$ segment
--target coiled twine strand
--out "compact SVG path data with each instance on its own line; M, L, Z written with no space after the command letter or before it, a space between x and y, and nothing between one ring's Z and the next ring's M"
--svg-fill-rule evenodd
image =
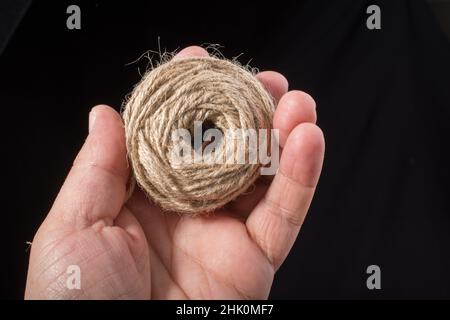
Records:
M248 189L259 176L261 164L192 163L172 164L168 157L173 146L172 130L183 128L192 131L194 121L207 122L224 133L226 129L270 129L274 110L273 99L251 72L233 62L213 57L196 57L173 59L146 73L141 81L134 89L123 110L128 155L137 184L163 209L182 213L193 214L209 212L223 206Z

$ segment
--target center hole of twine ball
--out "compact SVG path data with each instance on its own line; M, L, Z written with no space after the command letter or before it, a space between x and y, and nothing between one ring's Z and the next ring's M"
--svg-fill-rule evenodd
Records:
M216 141L216 136L212 135L208 140L204 140L205 136L205 134L208 130L213 129L219 130L221 134L223 134L223 132L212 120L208 119L205 119L201 124L201 137L197 136L195 128L195 126L193 123L191 130L190 128L191 136L191 145L194 150L199 153L204 151L207 146L212 143L217 143L218 146L220 144L222 139L222 135L221 136L218 137L218 141ZM196 139L199 139L200 143L196 143Z

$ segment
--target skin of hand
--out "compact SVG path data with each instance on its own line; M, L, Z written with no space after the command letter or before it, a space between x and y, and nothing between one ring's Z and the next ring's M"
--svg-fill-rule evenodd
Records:
M126 155L124 127L120 115L112 108L102 105L93 108L89 116L89 134L70 171L50 211L33 239L25 293L25 299L262 299L268 297L275 273L287 256L298 234L312 199L321 171L325 146L322 132L316 124L315 101L308 95L300 91L288 91L288 81L279 73L268 71L259 73L257 77L276 100L277 106L272 126L278 130L281 153L279 170L272 180L260 178L251 190L212 215L194 217L163 212L148 200L139 189L126 202L126 186L130 173ZM78 265L80 272L80 289L67 288L67 270L70 265ZM199 47L188 47L178 53L175 59L191 56L207 56L207 52Z

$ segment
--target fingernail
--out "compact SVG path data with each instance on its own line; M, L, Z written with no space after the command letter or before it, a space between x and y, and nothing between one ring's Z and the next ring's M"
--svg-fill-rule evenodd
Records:
M91 110L91 112L89 114L89 132L90 134L93 129L94 129L96 117L96 113L95 110Z

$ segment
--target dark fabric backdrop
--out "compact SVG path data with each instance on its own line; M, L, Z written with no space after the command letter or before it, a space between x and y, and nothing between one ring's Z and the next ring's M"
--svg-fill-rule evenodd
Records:
M87 133L88 112L93 105L104 102L119 109L125 95L129 92L147 66L146 59L127 66L148 49L158 50L158 36L162 49L172 50L193 44L220 43L225 56L230 57L244 53L239 60L262 69L278 70L288 77L291 88L309 92L317 101L318 123L324 131L327 145L324 169L316 195L300 236L287 260L275 277L271 298L450 298L450 157L449 153L450 93L450 45L425 2L412 0L380 1L325 1L311 0L283 2L186 2L179 4L167 1L130 2L126 1L54 2L34 1L0 57L0 98L4 165L1 219L1 298L23 298L28 258L27 245L49 209ZM72 31L66 29L66 7L74 3L81 7L82 30ZM377 3L381 8L382 29L374 31L366 29L366 7ZM369 291L366 287L366 267L372 264L381 266L381 290ZM11 10L0 19L1 35L13 30L12 20L20 18L21 9ZM16 5L25 7L28 1L18 1Z

